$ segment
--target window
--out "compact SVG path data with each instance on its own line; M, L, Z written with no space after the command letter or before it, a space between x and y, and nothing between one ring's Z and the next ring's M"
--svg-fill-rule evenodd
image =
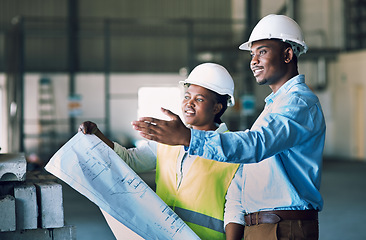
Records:
M168 120L170 119L167 116L161 112L160 108L163 107L169 110L178 115L182 118L181 109L181 104L182 98L181 89L178 87L141 87L138 92L138 118L143 117L153 117Z

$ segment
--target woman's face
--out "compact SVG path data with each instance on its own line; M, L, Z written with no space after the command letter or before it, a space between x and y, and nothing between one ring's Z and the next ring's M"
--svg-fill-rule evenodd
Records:
M182 104L182 108L183 116L185 120L186 124L191 125L194 129L203 130L214 130L217 128L214 122L215 115L222 109L222 105L216 102L215 95L212 91L200 86L191 84L185 91L184 98Z

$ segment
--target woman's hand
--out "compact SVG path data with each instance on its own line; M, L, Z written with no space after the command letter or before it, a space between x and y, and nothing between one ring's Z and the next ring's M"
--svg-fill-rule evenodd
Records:
M114 149L114 142L109 139L100 131L95 123L90 121L84 121L79 127L78 131L83 133L84 134L93 134L99 138L111 148Z
M86 134L94 134L98 132L98 128L96 124L94 122L88 121L86 121L81 124L80 125L78 131L83 133Z

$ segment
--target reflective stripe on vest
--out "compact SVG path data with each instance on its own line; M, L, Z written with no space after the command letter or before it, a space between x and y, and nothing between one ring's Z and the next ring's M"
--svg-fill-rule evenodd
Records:
M180 217L183 221L192 223L211 229L219 232L224 233L224 228L223 230L224 223L222 220L211 217L200 213L181 208L175 206L174 210Z

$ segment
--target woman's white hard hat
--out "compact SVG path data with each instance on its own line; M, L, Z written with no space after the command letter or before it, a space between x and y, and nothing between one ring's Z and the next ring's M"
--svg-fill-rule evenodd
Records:
M227 106L234 106L235 102L233 94L234 94L234 82L231 76L227 70L222 66L218 64L214 63L204 63L195 67L184 81L178 82L183 85L192 84L200 86L222 95L230 95L227 102Z
M252 43L255 41L267 39L279 39L290 44L294 52L297 57L306 52L308 48L304 40L303 34L299 25L292 19L284 15L279 15L271 14L262 18L257 24L254 28L250 36L248 41L240 45L238 49L245 50L250 50Z

